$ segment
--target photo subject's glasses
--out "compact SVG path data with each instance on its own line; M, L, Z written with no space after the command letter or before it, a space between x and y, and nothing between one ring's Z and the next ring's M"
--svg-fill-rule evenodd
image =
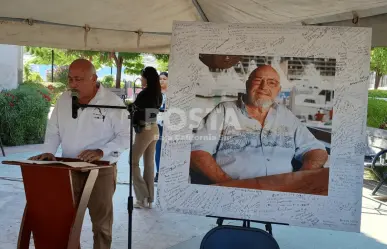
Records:
M252 80L252 83L255 85L260 85L264 82L266 82L267 85L271 87L277 87L279 85L279 81L275 80L276 79L260 78L256 78Z

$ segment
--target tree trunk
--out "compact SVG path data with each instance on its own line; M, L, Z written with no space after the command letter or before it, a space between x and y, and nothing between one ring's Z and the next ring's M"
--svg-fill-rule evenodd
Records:
M375 90L379 88L377 87L379 87L382 76L383 75L377 72L376 73L375 77L375 81L374 88Z
M123 62L123 58L122 57L118 57L118 60L116 64L117 71L116 78L116 88L118 88L119 90L121 83L121 74Z

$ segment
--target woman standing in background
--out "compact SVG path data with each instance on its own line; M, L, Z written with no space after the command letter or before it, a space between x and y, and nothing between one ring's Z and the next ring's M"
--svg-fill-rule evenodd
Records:
M163 128L163 121L162 116L163 113L161 112L159 116L157 121L158 125L159 133L159 138L156 144L156 152L155 156L156 166L156 175L154 179L154 182L158 182L158 175L160 163L161 149L162 136ZM160 74L160 82L163 99L162 105L159 111L164 111L165 109L166 93L168 85L168 74L167 72L163 72L161 73Z
M133 113L133 127L136 133L133 146L133 154L132 163L134 192L136 196L137 201L134 205L135 208L151 207L154 200L154 159L156 142L159 135L159 131L157 125L157 116L158 112L150 111L151 110L160 109L162 102L161 86L158 72L152 67L146 67L142 72L141 78L143 89L138 95L133 104L133 109L137 110ZM143 177L139 165L140 159L143 155L144 167Z

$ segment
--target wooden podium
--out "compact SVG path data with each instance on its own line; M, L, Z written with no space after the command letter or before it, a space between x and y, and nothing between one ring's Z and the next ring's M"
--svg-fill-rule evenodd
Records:
M85 211L100 168L105 168L110 167L109 162L103 161L93 162L95 166L87 165L87 163L80 163L84 165L75 165L72 163L78 163L82 161L68 158L57 158L58 162L52 163L43 161L38 164L24 161L3 161L2 164L15 165L20 166L22 174L26 198L26 205L23 216L19 233L18 244L17 249L29 249L31 234L33 235L35 249L80 249L80 238ZM76 204L73 191L71 171L89 172L85 185L78 204ZM73 165L67 165L63 163L69 163Z

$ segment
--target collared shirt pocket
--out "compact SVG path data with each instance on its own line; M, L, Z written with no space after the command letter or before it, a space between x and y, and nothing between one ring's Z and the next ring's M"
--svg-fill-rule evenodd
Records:
M99 120L101 122L105 122L107 115L107 111L101 108L95 108L92 113L92 118L96 120Z
M106 110L102 108L94 108L92 112L89 114L91 114L90 121L93 129L97 129L100 131L99 134L102 135L105 133L105 137L107 132L111 131L111 129L108 114L107 110Z

